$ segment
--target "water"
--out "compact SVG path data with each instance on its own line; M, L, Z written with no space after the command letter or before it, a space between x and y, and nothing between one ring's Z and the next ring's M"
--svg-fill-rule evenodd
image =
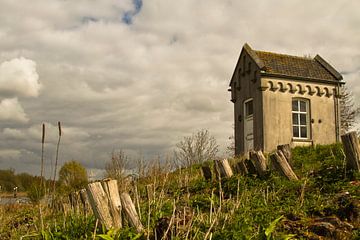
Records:
M12 197L8 198L0 197L0 205L17 204L26 204L30 203L30 199L27 197L20 197L14 198Z

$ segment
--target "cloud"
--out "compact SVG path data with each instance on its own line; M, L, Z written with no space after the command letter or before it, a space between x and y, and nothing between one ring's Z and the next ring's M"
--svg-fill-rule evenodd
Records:
M133 10L127 11L123 14L122 21L127 24L132 24L133 20L132 20L134 16L138 14L139 13L141 9L143 4L142 0L132 0L134 8Z
M24 133L20 130L19 129L5 128L3 131L3 136L8 139L26 139L26 137Z
M34 97L38 96L41 86L39 82L39 76L36 70L36 63L32 60L21 57L0 63L0 93L12 96L16 95L17 96Z
M0 149L21 149L21 160L11 163L17 170L38 173L38 164L41 153L41 124L46 123L47 139L45 151L47 168L49 173L54 160L57 138L57 122L61 121L64 133L60 144L60 162L76 159L90 169L102 169L111 152L120 148L131 154L141 153L147 160L172 151L177 141L199 129L207 128L216 138L223 150L231 142L227 139L233 132L233 108L227 87L242 46L246 41L255 49L299 55L310 54L314 56L318 53L338 70L344 73L344 78L356 97L360 99L360 90L358 86L360 59L360 15L356 12L360 7L360 1L335 0L330 4L323 0L314 2L276 0L270 1L231 0L219 1L214 0L202 1L189 0L177 1L160 0L146 1L93 1L89 0L69 1L56 0L52 1L35 0L29 5L26 0L3 0L0 9L0 58L1 68L0 81L1 119ZM4 120L4 112L13 111L11 120ZM2 107L10 98L14 107ZM10 163L2 161L0 168L7 167ZM123 20L126 15L129 23Z
M17 98L13 98L9 99L5 99L0 102L0 121L10 122L12 121L20 123L25 123L29 120L26 115L24 111Z

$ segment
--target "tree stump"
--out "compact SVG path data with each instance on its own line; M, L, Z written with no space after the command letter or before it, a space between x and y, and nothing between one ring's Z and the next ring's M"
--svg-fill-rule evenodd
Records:
M287 160L291 167L293 167L292 156L291 148L289 144L285 144L283 145L279 145L277 146L277 150L280 150L283 154Z
M107 195L103 188L101 183L99 182L89 183L86 189L92 209L95 215L102 225L104 225L106 229L110 229L114 227L113 225L113 221L112 217L110 213L109 202Z
M262 177L263 176L266 174L267 166L266 159L262 152L263 151L251 151L250 154L250 158L254 165L256 170L257 174Z
M347 164L347 168L355 170L359 172L360 172L360 157L359 140L358 140L356 132L351 132L341 136L341 137L343 144L346 157Z
M122 193L120 196L121 201L123 209L129 221L130 225L136 228L137 232L141 233L144 229L144 228L141 222L137 213L134 205L129 194L127 193Z
M107 195L109 202L109 208L113 223L113 227L118 229L122 227L121 214L121 202L118 189L117 180L116 180L107 179L102 182L102 186L104 190Z
M278 170L282 175L286 177L290 180L298 180L298 178L296 175L293 171L291 167L288 163L285 157L281 151L277 150L276 152L270 155L270 158L276 170Z
M207 181L212 179L212 174L211 170L209 166L202 166L202 173L205 179L206 181L207 179Z

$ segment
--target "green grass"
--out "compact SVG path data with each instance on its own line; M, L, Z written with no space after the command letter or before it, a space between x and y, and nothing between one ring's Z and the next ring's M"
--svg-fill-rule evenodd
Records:
M344 163L344 154L340 144L311 147L298 147L293 150L293 164L296 174L300 177L299 181L289 181L273 171L269 172L265 178L261 179L254 175L243 176L237 175L227 179L207 181L202 177L200 165L167 173L162 171L139 180L137 184L138 195L141 220L146 230L141 234L137 234L134 229L127 227L119 231L107 231L99 226L95 229L96 221L92 215L87 217L77 214L70 214L65 217L62 213L55 215L49 212L45 214L45 230L41 233L38 227L37 217L33 217L32 227L26 230L22 226L16 231L9 225L4 228L4 218L0 223L2 227L0 231L1 239L16 237L32 233L38 233L37 239L92 239L95 231L96 239L155 239L155 230L159 224L159 220L170 221L174 223L168 230L168 236L172 239L239 239L291 239L306 239L316 236L308 230L312 222L318 217L336 216L358 228L359 224L348 219L339 213L351 202L339 202L339 196L348 191L351 201L360 201L360 189L357 183L359 176L347 170ZM10 213L17 219L23 218L22 214L29 214L32 210L21 209L19 213ZM347 238L359 239L359 231L355 229L347 235ZM146 185L150 185L153 189L153 196L149 199ZM131 195L135 202L135 193L131 187ZM36 216L35 212L29 215Z

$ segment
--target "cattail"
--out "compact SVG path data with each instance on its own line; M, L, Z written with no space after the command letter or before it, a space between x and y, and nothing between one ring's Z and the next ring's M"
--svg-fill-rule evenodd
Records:
M56 183L55 185L57 170L58 161L59 151L61 136L62 135L61 124L59 120L58 122L58 126L59 134L57 146L56 150L56 154L55 165L53 181L53 192L54 196L55 194Z
M44 151L45 135L45 125L43 122L42 127L42 143L41 158L41 175L40 173L41 177L41 189L42 187L42 180L44 172Z
M61 137L62 134L61 125L60 121L58 121L59 137Z

